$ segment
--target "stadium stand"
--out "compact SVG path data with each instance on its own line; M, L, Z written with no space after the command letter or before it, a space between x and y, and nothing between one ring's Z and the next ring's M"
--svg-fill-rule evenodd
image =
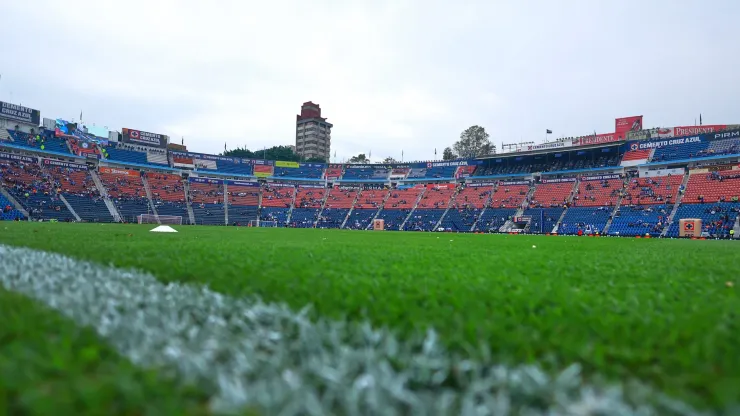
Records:
M670 225L666 237L679 237L679 219L684 218L694 218L702 220L703 232L708 233L710 237L725 238L729 235L729 231L733 226L740 210L740 204L736 203L726 203L688 204L680 205L674 218L674 220Z
M404 227L404 230L423 231L433 231L435 226L439 221L449 205L456 191L455 187L439 186L429 186L420 199L417 208L409 218Z
M320 228L340 228L359 193L359 189L343 189L336 186L329 191L324 209L321 214L317 227Z
M367 229L370 225L372 219L382 206L384 201L389 194L390 190L366 189L361 191L344 227L350 229Z
M625 190L622 205L636 205L672 203L676 199L683 177L678 175L641 178L634 178L629 181Z
M708 141L700 141L656 148L651 160L653 162L662 162L676 160L693 159L724 155L736 154L740 153L740 138L723 139ZM690 137L685 140L690 140Z
M350 166L345 169L343 176L343 180L375 180L382 181L388 179L390 171L387 167L366 167L358 168Z
M290 219L290 225L295 228L312 228L317 220L322 206L326 190L320 187L313 187L299 186L296 195L295 204Z
M295 187L291 185L287 186L264 185L261 190L262 196L262 200L260 212L260 220L265 221L276 221L279 227L287 226L288 215L292 204Z
M295 168L275 166L273 176L277 178L291 178L314 179L321 179L323 175L323 165L319 164L300 164L302 166Z
M493 190L493 186L484 186L480 187L469 186L460 190L447 214L442 220L440 227L447 231L466 232L470 231L476 220L480 215L483 209L489 202Z
M12 203L0 193L0 219L5 221L22 220L26 218L19 210L15 209Z
M584 234L601 233L604 229L613 211L613 207L599 206L591 206L587 207L572 207L568 208L558 230L558 234L575 235L580 229Z
M528 230L529 233L551 233L564 210L562 207L556 207L554 208L531 208L524 210L523 215L526 216L530 216L531 218Z
M623 179L605 179L601 180L583 180L579 183L577 195L573 198L572 205L580 207L591 207L614 206L620 195L623 189Z
M181 176L169 174L150 172L146 175L150 188L153 202L159 215L180 216L183 218L183 223L188 223L188 216L184 185Z
M151 214L151 212L142 180L138 172L129 170L101 169L99 175L101 180L108 192L109 196L123 218L123 221L131 223L137 222L137 216L141 214Z
M540 183L536 184L534 193L529 204L530 208L554 208L563 207L566 203L573 189L574 182L558 182L556 183Z
M486 208L481 214L475 227L475 231L488 232L498 232L501 226L502 226L516 213L517 209L495 208Z
M258 219L258 214L260 195L260 188L258 185L254 186L238 185L230 183L227 185L229 206L228 207L228 218L230 224L239 225L248 225L250 221Z
M224 198L224 189L222 184L218 183L204 183L190 182L190 189L191 206L195 217L196 224L205 225L225 225Z
M67 201L83 222L113 222L113 218L103 200L86 166L72 167L51 166L46 168L55 189L58 194L62 194Z
M45 220L74 221L74 216L59 198L53 183L48 175L36 163L22 163L14 161L0 162L1 175L7 190L28 212L32 218Z
M333 167L331 166L326 169L325 174L325 178L329 180L340 179L342 178L343 171L341 167Z
M54 132L46 130L43 130L34 134L13 130L7 130L13 145L27 148L31 150L37 150L62 153L71 155L71 153L65 139L61 139L54 136Z
M492 196L491 207L496 208L519 208L526 199L529 189L529 185L505 185L503 184L498 186L497 190Z
M642 236L649 234L654 237L660 235L667 221L668 216L673 209L673 205L654 204L652 205L637 205L621 206L615 216L609 230L609 235L634 236Z

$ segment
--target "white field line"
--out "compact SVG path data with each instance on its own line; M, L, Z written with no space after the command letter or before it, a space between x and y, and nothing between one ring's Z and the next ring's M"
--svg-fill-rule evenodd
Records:
M212 392L212 409L217 412L233 412L248 406L268 414L295 415L361 414L388 415L697 415L690 407L639 386L599 386L584 383L575 364L553 378L536 366L511 367L473 362L446 352L434 332L402 342L387 331L374 329L370 325L307 319L306 310L296 313L284 305L264 303L255 299L234 299L198 286L160 283L151 274L107 267L52 253L0 245L0 285L47 305L82 326L89 326L135 365L173 370L180 380Z

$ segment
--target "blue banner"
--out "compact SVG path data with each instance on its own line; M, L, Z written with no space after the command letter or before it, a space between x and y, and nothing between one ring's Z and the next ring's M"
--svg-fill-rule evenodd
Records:
M244 181L232 180L227 180L224 182L228 185L239 186L258 187L260 186L259 182Z
M190 177L189 180L190 183L197 183L216 184L223 184L223 180L217 179L208 178Z
M204 154L187 152L171 151L170 152L173 156L185 158L190 158L206 160L225 161L235 163L239 162L238 157L237 159L230 157L225 157L221 156Z
M507 186L507 185L511 186L516 185L530 185L530 181L501 181L500 180L499 185Z
M575 182L577 178L559 178L555 179L541 179L540 182L544 184L553 183L560 183Z
M736 138L740 138L740 130L729 130L731 131L727 131L715 133L710 133L703 135L705 136L710 140L716 140Z
M46 166L53 166L83 170L87 170L87 166L83 164L74 163L66 162L50 159L43 159L42 163Z
M619 179L621 178L621 174L612 174L610 175L604 175L592 176L582 177L581 180L584 181L605 180L615 179Z
M679 146L697 143L702 143L702 136L692 136L690 137L686 137L662 140L640 141L631 142L628 145L629 150L633 151L654 149L672 146Z
M0 152L0 159L13 160L24 162L29 162L31 163L36 162L37 159L34 157L14 154L8 153Z
M466 185L466 186L471 187L490 187L495 185L497 183L495 182L474 182Z

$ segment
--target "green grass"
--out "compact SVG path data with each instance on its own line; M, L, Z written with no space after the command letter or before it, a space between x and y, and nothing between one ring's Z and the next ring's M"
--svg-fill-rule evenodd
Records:
M480 342L488 346L497 360L506 363L539 362L551 369L560 369L573 362L582 362L588 374L600 374L616 380L636 378L679 398L704 407L721 408L737 400L740 393L739 319L740 303L736 289L726 287L727 280L739 285L740 247L736 242L521 236L464 235L379 232L192 227L181 227L178 234L148 234L149 227L131 225L4 223L0 225L0 242L53 251L100 263L149 271L162 280L206 284L217 291L234 296L257 294L266 300L286 302L297 309L312 303L316 316L354 320L368 319L377 326L388 326L404 336L433 326L453 351L476 356Z
M119 356L99 340L91 330L78 328L71 322L22 296L0 289L0 414L17 415L50 415L109 414L132 415L209 415L206 395L194 389L181 387L154 371L138 369Z

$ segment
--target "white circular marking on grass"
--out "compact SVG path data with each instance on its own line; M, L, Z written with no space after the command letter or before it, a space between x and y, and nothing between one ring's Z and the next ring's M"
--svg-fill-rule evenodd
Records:
M402 341L387 331L372 328L369 324L309 320L306 309L296 312L283 305L265 303L255 299L235 299L198 286L160 283L151 274L107 267L52 253L0 245L0 282L6 289L21 293L51 307L82 326L89 326L135 365L176 370L180 380L213 392L211 405L215 412L234 412L247 407L260 409L266 414L294 414L471 415L694 415L699 413L684 404L639 386L631 388L585 384L575 364L552 378L537 366L512 367L474 362L446 351L433 331Z

